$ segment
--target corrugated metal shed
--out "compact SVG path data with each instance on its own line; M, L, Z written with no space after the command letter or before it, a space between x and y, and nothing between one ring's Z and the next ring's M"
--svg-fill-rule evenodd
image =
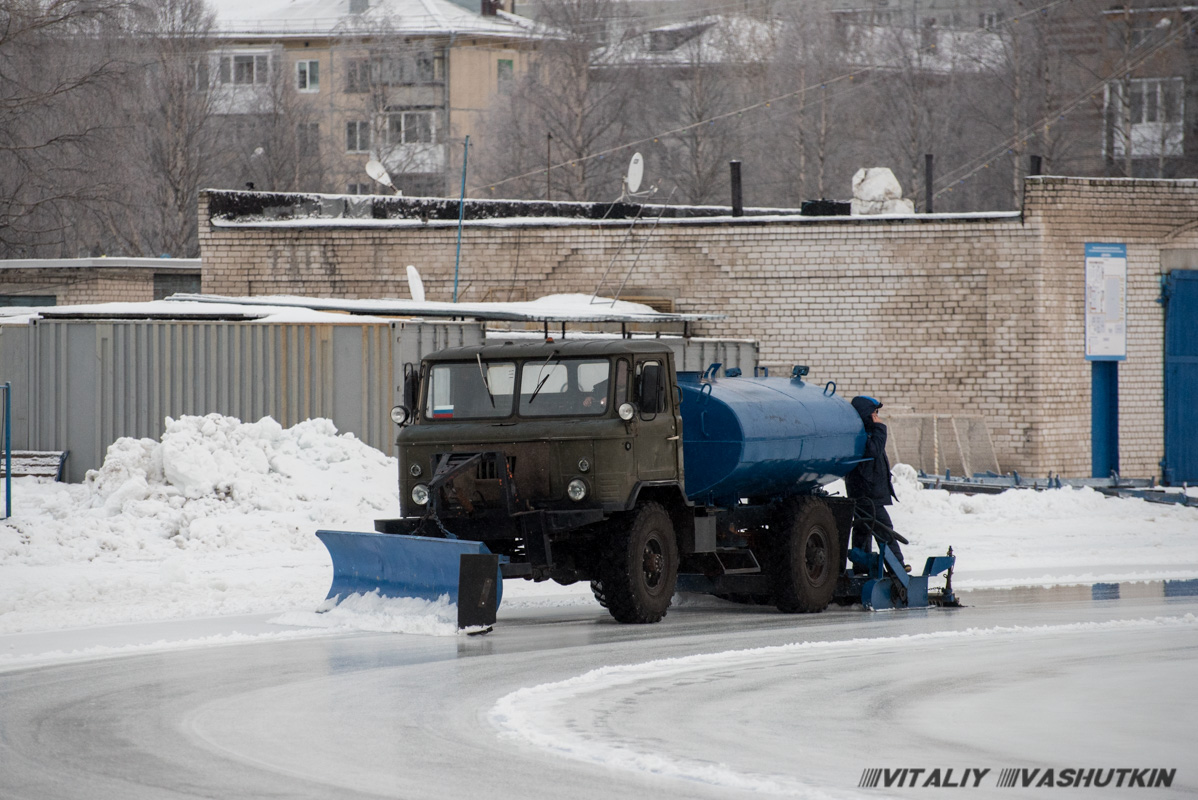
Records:
M0 375L13 383L13 446L29 450L70 450L65 479L75 482L102 464L108 446L122 436L159 438L166 417L218 413L251 421L269 415L286 427L312 417L330 417L342 432L351 432L380 451L391 453L395 434L388 411L398 401L397 384L404 364L441 347L482 343L484 333L479 323L406 321L343 324L222 321L140 320L103 321L39 319L27 325L0 325Z
M404 364L418 363L425 354L449 347L484 343L483 324L475 321L399 320L346 316L336 321L273 321L238 317L165 319L141 318L123 305L106 309L131 318L103 318L101 311L57 310L63 316L34 316L25 324L0 324L0 379L13 385L13 448L36 451L70 451L64 479L76 483L102 464L109 445L121 437L160 438L167 417L219 413L251 422L269 415L285 427L317 416L331 419L342 433L349 432L384 453L393 453L395 429L389 417L390 408L400 402ZM675 351L679 369L703 371L715 361L751 374L757 362L756 344L750 341L662 337L661 341Z

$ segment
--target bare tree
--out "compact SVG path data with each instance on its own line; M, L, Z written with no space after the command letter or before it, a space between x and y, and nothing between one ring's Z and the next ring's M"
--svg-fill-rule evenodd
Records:
M866 91L862 81L849 78L860 65L854 65L845 55L859 51L858 28L836 20L829 14L789 6L781 17L784 27L776 58L771 63L769 95L783 98L770 111L776 118L772 130L767 130L763 138L787 183L776 192L776 203L793 205L809 199L847 194L850 177L857 167L853 145L861 138L856 133L864 128L861 105L855 99Z
M127 123L104 157L110 168L123 174L127 190L113 196L97 216L102 220L110 240L118 243L126 253L140 255L198 256L197 193L207 178L217 173L223 162L223 151L218 144L218 121L211 61L213 16L202 0L145 0L139 10L130 42L131 58L139 59L139 79L129 84L122 110Z
M626 140L632 99L636 90L635 74L612 62L610 57L623 37L612 0L553 0L542 5L540 19L549 32L527 75L501 100L487 127L500 133L479 148L478 172L484 183L522 184L521 189L543 196L548 192L556 199L587 200L610 199L613 187L619 187L620 159L601 157L605 150ZM551 184L526 175L534 162L546 167L546 160L552 163ZM527 176L517 182L508 180L519 175Z
M329 126L313 108L299 97L291 83L294 79L291 73L281 66L282 53L274 53L269 78L250 106L221 117L221 140L227 144L231 157L223 182L232 185L251 184L260 191L323 191L329 183L324 150L328 145Z
M75 255L82 240L76 226L77 218L100 205L116 190L122 176L107 173L95 155L116 122L110 113L130 69L120 43L130 6L123 0L7 0L0 8L0 254L25 257Z
M638 138L669 129L676 132L660 137L650 151L653 168L661 177L663 191L677 187L676 200L694 204L712 203L726 198L727 161L739 154L739 119L732 113L744 99L739 89L744 77L739 72L746 59L725 19L711 18L663 32L672 34L678 42L661 42L666 36L647 34L636 53L650 59L668 55L669 61L644 69L645 89L635 117L639 122ZM634 61L626 68L637 71L639 65Z

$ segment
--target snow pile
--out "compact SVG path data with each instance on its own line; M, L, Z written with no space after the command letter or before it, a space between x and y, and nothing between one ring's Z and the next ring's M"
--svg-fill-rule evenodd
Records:
M895 465L892 474L899 501L889 509L896 528L912 542L903 548L913 566L921 566L924 556L936 554L951 544L958 556L957 583L962 588L975 588L1198 578L1198 507L1152 503L1136 498L1107 497L1091 488L1065 488L1045 491L1011 490L995 495L967 495L923 488L910 465Z
M851 202L851 215L914 214L914 205L911 200L903 199L901 186L889 168L862 168L855 173L852 179L853 198Z
M339 435L330 420L309 420L285 430L271 418L244 424L233 418L211 415L169 420L161 440L122 438L110 446L102 469L90 472L82 485L40 483L34 477L14 480L14 517L0 524L0 632L132 620L279 610L315 600L331 578L331 565L314 532L317 528L372 529L375 517L398 515L394 461L349 434Z

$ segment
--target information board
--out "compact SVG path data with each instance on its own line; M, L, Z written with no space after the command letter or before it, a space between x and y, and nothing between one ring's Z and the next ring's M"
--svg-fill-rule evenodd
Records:
M1127 281L1127 258L1126 245L1119 243L1085 243L1085 356L1087 360L1126 360L1127 311L1126 299Z

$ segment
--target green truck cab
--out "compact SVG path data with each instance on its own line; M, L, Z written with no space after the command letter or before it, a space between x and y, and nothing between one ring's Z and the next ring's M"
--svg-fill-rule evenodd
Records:
M685 498L680 417L672 352L651 340L573 340L566 342L504 343L444 350L427 357L421 365L417 390L409 386L406 395L413 404L396 412L403 425L397 438L402 519L379 521L380 532L456 537L485 543L490 552L506 557L502 575L568 583L589 579L597 597L618 619L648 623L664 616L673 593L680 548L695 550L695 513Z

